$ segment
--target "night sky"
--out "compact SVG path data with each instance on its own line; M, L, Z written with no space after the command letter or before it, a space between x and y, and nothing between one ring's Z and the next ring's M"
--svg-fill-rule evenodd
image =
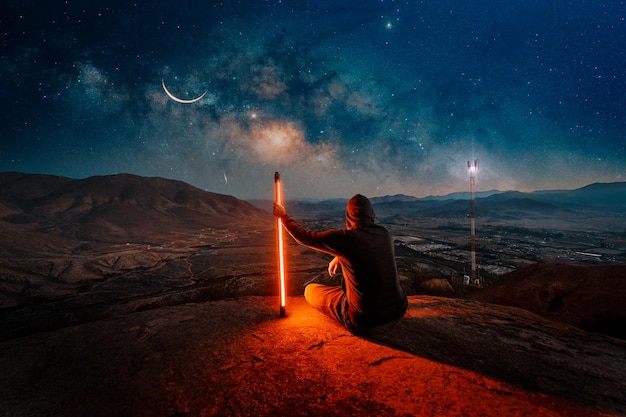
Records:
M0 135L0 170L61 175L75 178L124 172L182 180L203 189L242 198L273 198L273 173L279 170L285 182L285 198L349 197L358 191L370 197L402 193L419 197L469 190L467 160L481 159L476 182L478 190L572 189L595 182L626 181L626 5L620 0L431 1L355 0L93 1L0 0L0 94L2 129ZM195 103L180 103L169 97L162 85L176 98L188 101L207 93Z

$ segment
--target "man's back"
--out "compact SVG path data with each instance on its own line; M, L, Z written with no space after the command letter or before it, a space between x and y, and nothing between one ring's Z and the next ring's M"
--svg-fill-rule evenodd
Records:
M369 318L384 317L395 314L405 298L404 293L399 284L392 237L384 227L371 223L367 223L349 231L349 233L354 235L354 243L346 254L340 257L345 284L345 291L348 302L354 311L353 318L358 322Z

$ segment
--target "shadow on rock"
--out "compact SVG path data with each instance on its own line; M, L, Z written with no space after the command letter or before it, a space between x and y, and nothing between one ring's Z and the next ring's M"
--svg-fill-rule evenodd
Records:
M611 412L626 412L626 343L617 339L585 332L568 325L552 322L521 309L480 303L474 301L424 296L412 296L406 315L402 320L380 328L369 336L368 340L442 363L466 369L516 385L530 391L554 395L587 406L591 406Z

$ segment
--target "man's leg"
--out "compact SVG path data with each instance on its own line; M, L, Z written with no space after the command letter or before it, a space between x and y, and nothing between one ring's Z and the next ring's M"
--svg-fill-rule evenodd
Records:
M315 309L330 317L335 319L341 323L344 327L349 328L348 322L346 324L347 313L345 310L347 304L343 290L341 286L330 286L312 283L305 287L304 296L307 302Z

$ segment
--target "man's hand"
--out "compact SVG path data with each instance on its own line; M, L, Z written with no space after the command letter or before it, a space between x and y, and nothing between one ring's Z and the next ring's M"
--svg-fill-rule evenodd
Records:
M282 205L275 203L274 202L273 211L273 215L276 217L282 217L282 216L287 214L286 210Z
M331 277L335 276L337 273L340 266L339 259L338 257L334 257L330 262L328 266L328 272Z

